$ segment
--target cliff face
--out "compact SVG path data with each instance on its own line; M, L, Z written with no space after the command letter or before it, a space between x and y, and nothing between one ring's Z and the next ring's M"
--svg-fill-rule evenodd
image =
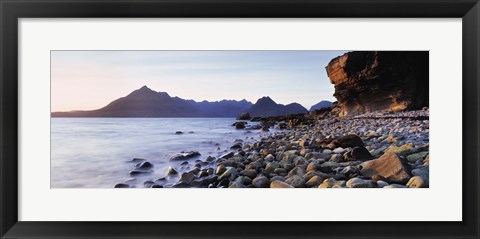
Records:
M416 109L428 106L429 102L429 55L428 51L372 51L365 52L359 51L357 52L350 52L336 58L332 59L326 67L327 74L330 79L331 83L335 85L335 91L334 95L337 99L340 110L340 116L352 115L377 111L390 111L409 110Z

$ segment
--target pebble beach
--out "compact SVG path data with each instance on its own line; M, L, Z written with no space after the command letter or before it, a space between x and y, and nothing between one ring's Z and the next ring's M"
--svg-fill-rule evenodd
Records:
M195 151L183 152L171 156L170 161L180 162L178 167L170 167L161 175L151 175L152 180L145 181L143 185L148 188L425 188L429 186L429 108L412 111L390 112L376 112L340 118L333 107L302 114L277 117L253 118L245 116L239 118L245 121L232 122L232 130L242 130L248 132L257 131L272 132L259 140L247 142L243 139L238 139L230 146L222 150L218 157L204 156L202 152ZM127 162L133 165L129 174L132 180L139 174L149 174L154 166L148 159L134 158ZM131 188L127 182L119 182L114 188Z

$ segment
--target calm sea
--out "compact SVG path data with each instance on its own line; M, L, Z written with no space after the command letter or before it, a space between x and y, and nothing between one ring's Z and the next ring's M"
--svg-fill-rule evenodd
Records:
M157 179L166 176L167 167L172 166L181 171L181 162L171 162L168 158L177 153L195 150L201 153L201 157L189 160L191 166L198 159L204 160L210 155L216 157L227 152L236 139L241 139L247 142L252 142L267 134L256 130L237 130L231 125L236 120L228 118L52 118L51 123L51 188L111 188L118 183L126 182L135 187L143 188L144 181ZM134 164L128 161L134 158L145 158L154 165L153 173L137 177L131 177L128 172L133 169ZM181 130L183 134L174 134ZM169 180L175 181L175 177ZM185 170L189 170L183 166Z

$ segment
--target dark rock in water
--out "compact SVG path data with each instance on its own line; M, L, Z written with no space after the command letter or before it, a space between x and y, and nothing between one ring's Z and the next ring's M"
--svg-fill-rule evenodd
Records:
M189 183L195 179L195 175L193 173L189 172L185 172L184 174L183 172L179 180L182 181L187 182L185 183Z
M206 162L210 162L209 163L214 161L216 159L214 157L210 156L208 156L206 160Z
M238 142L240 143L236 143L229 148L231 149L241 149L242 147L242 143Z
M185 160L196 157L202 155L197 151L191 151L187 153L185 153L177 154L171 157L170 160L170 161L181 160Z
M179 173L173 168L173 167L169 167L167 170L167 175L175 175Z
M410 172L410 168L406 161L407 160L402 159L393 153L386 153L379 158L374 160L367 161L361 164L362 168L361 170L361 174L367 177L371 177L375 175L379 175L385 178L390 182L395 183L406 184L411 177Z
M153 166L150 162L146 161L144 162L142 162L135 165L135 168L140 169L149 169L153 167Z
M327 73L331 83L335 85L335 91L334 95L337 99L339 110L340 108L339 116L352 115L382 110L394 111L414 109L420 109L425 106L429 106L429 56L428 51L354 51L335 58L330 61L326 68Z
M176 131L175 134L180 135L178 134L183 134L183 132L181 131Z
M347 152L344 156L345 161L365 161L373 159L373 157L368 150L364 147L360 147L356 146L358 147L354 147L351 151Z
M361 138L356 135L347 135L345 136L339 137L334 139L331 143L332 143L337 147L347 148L348 147L354 147L358 146L363 147L364 145L364 144Z
M190 171L188 171L194 174L198 174L200 171L200 169L199 168L195 168Z
M189 162L187 161L185 161L180 164L180 165L184 166L185 165L189 165Z
M261 175L253 179L252 183L254 187L259 188L268 188L270 185L270 180L264 176L262 175Z
M125 183L135 182L138 180L135 178L130 178L126 180L125 179Z
M249 113L247 112L245 112L241 114L235 119L240 120L249 120L251 118Z
M149 180L147 181L145 181L144 184L145 187L149 188L155 183L153 181Z
M235 126L236 129L244 129L245 127L246 122L236 122L232 125Z
M234 156L234 153L233 152L230 152L226 153L220 156L220 159L226 159Z
M141 162L146 161L146 159L138 158L134 158L130 161L129 162L137 163Z
M207 171L209 175L214 174L215 170L216 169L210 168L206 169L206 171Z
M166 182L168 180L164 177L157 179L156 181L162 182Z
M121 183L119 183L115 185L114 188L129 188L131 187L127 184Z
M194 131L190 131L187 133L191 134L195 132Z
M244 129L251 130L257 130L262 128L262 126L260 125L252 125Z
M189 187L188 183L181 181L180 181L176 183L171 186L173 188L185 188Z
M235 168L242 163L235 161L239 158L235 158L235 157L236 156L232 157L226 160L220 160L222 161L218 162L218 165L224 165L226 167L235 167Z
M147 174L152 172L149 170L139 170L135 169L131 171L128 173L132 176L134 176L142 174Z
M162 185L154 184L150 187L153 188L164 188Z
M262 126L261 129L261 131L265 132L269 132L269 127L267 126Z
M207 171L203 170L199 172L197 176L200 178L203 177L210 175L209 174Z

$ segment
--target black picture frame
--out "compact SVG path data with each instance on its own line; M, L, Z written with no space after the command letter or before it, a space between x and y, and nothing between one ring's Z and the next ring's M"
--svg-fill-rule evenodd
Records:
M374 238L479 238L479 150L479 55L480 5L477 0L392 0L261 0L257 1L245 0L119 0L115 1L73 0L0 0L1 24L0 28L1 50L0 111L0 135L1 145L0 166L1 170L0 185L0 238L192 238ZM457 222L46 222L18 221L18 109L18 27L17 22L19 18L78 18L186 17L247 18L251 17L264 18L351 18L355 17L384 18L462 18L463 64L462 94L463 180L462 188L463 206L463 222Z

